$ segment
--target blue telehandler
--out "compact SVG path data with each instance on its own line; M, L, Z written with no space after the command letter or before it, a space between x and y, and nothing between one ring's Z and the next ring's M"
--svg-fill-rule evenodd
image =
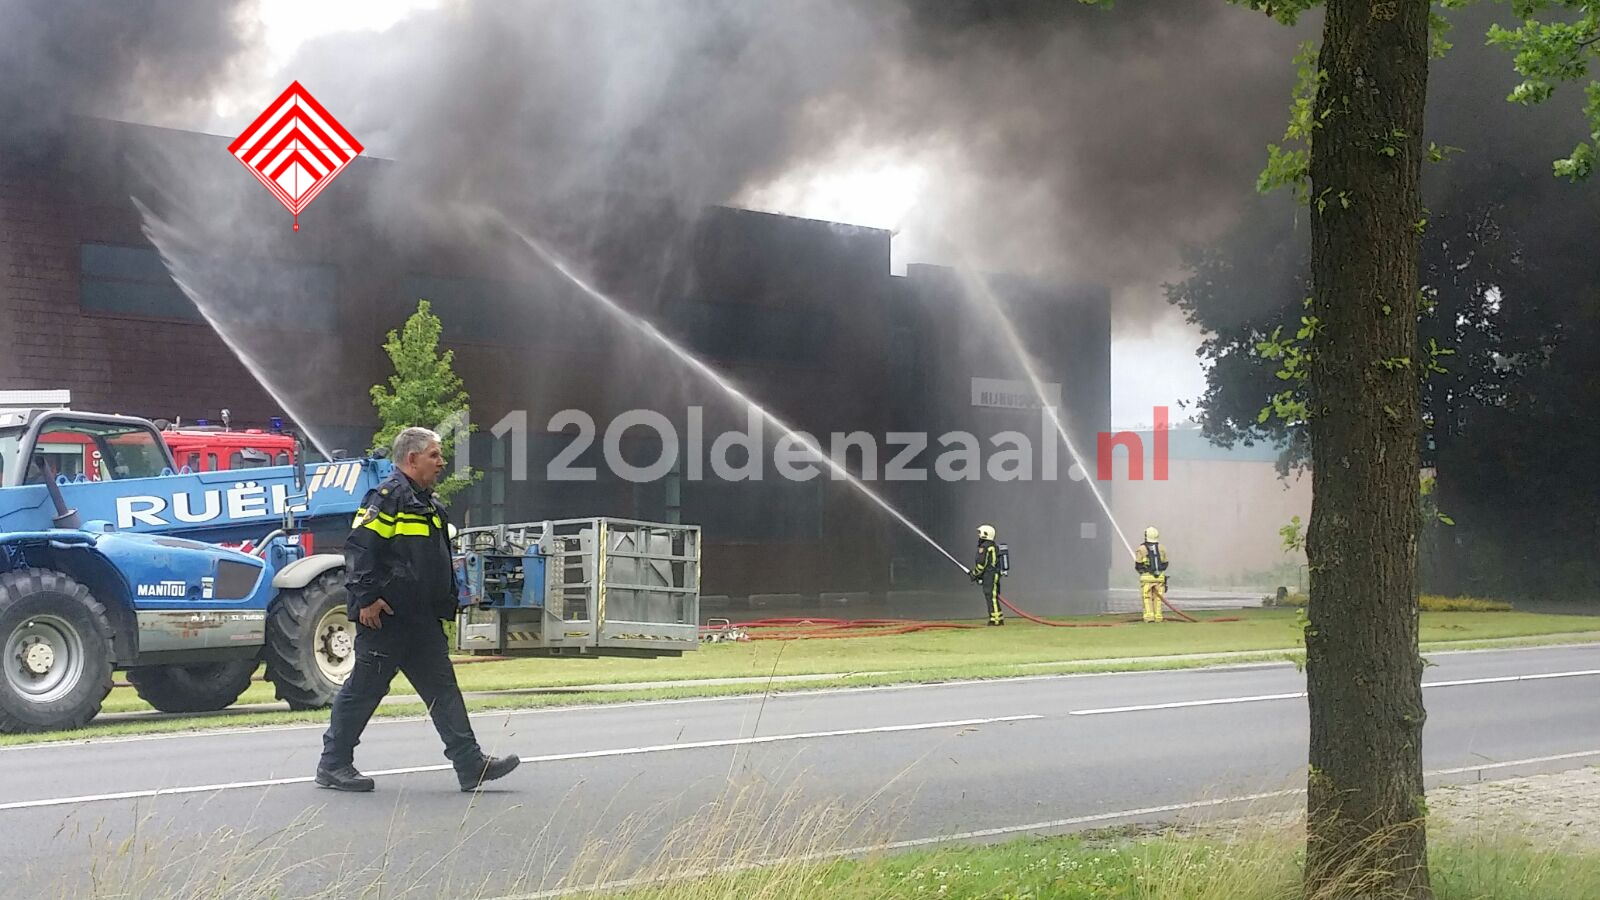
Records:
M225 708L239 697L262 662L279 698L298 710L326 706L352 667L353 632L346 616L341 555L304 555L293 537L319 521L350 521L363 498L391 469L387 459L366 459L200 473L177 468L153 424L143 419L59 409L0 409L0 732L29 732L80 727L95 717L112 685L112 670L123 669L140 696L163 712L194 712ZM214 545L247 541L255 548L248 554ZM60 462L79 471L57 471Z
M348 619L343 554L306 554L296 536L315 528L338 533L348 529L364 497L393 470L382 456L306 464L301 453L290 466L196 472L177 467L154 424L142 419L53 408L0 408L0 733L34 732L82 727L97 715L119 669L146 702L167 713L225 709L239 698L262 663L278 697L295 710L326 707L354 666L354 628ZM457 652L506 656L675 656L698 647L700 532L698 526L599 518L465 528L455 541L458 578ZM247 554L218 544L253 547Z

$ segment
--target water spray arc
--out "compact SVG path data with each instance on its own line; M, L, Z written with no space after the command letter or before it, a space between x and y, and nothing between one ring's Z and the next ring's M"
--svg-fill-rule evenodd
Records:
M986 303L995 320L999 321L1012 353L1020 364L1047 414L1089 487L1095 499L1123 544L1130 558L1134 556L1133 546L1112 513L1108 503L1097 485L1083 457L1078 451L1061 419L1057 408L1046 403L1043 383L1011 320L1006 314L998 298L986 282L972 268L963 266L957 270L967 294Z
M142 231L154 247L173 282L195 306L215 333L268 394L291 419L307 440L326 459L332 458L329 446L317 436L308 424L309 418L294 404L232 332L232 328L221 320L211 300L197 288L186 274L191 268L179 257L178 246L193 246L176 227L159 217L136 196L132 201L143 220Z
M497 210L487 207L476 207L491 216L539 257L615 318L646 336L739 402L758 413L767 423L803 444L814 457L829 468L837 479L846 481L964 572L971 571L934 540L922 529L822 450L819 444L807 434L795 430L714 370L710 366L642 318L627 310L586 280L541 242L524 232Z
M811 436L795 430L714 370L709 365L666 335L649 322L624 308L609 296L592 285L541 242L524 232L497 210L484 206L470 208L490 217L611 315L629 327L645 335L736 400L757 412L766 422L802 443L813 456L828 467L836 477L847 482L935 550L966 575L972 570L935 541L922 529L822 450ZM1056 627L1106 627L1106 624L1053 622L1027 613L1002 596L1001 600L1008 609L1035 623ZM1076 459L1083 465L1053 410L1052 419ZM1007 331L1020 354L1021 343L1007 319ZM1090 484L1109 519L1110 511L1099 491ZM1040 383L1032 367L1023 359L1037 389ZM1167 607L1188 621L1195 621L1167 602ZM925 627L947 627L924 622ZM834 636L859 636L841 632Z

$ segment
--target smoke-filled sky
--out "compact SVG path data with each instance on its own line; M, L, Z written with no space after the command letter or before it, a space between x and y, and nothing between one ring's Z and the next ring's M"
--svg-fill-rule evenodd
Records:
M511 198L529 208L569 209L602 192L644 193L684 204L725 203L894 229L894 263L934 262L1105 284L1116 304L1112 418L1119 427L1150 421L1150 407L1194 398L1204 388L1192 333L1162 299L1161 282L1177 279L1180 248L1219 239L1251 205L1255 174L1285 121L1296 43L1316 36L1314 19L1292 30L1218 0L1137 0L1104 12L1067 0L682 0L581 0L352 2L151 0L110 5L81 0L0 0L0 117L15 136L46 130L59 111L82 112L232 135L292 79L304 83L377 156L397 160L395 214ZM1511 81L1507 60L1478 53L1432 84L1464 109L1499 103ZM1573 144L1558 138L1521 149L1554 157ZM1480 114L1435 114L1443 132ZM1478 24L1457 35L1462 44L1480 44ZM1450 80L1483 84L1466 93Z

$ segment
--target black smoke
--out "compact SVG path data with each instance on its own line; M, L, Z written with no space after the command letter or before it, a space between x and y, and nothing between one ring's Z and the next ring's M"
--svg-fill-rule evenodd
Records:
M396 160L396 175L378 199L394 220L440 222L440 209L485 202L558 216L589 232L620 229L615 197L652 198L689 212L706 203L738 203L783 173L867 152L923 161L932 170L903 230L939 262L966 261L991 269L1105 283L1122 304L1124 326L1161 313L1159 282L1176 270L1183 246L1218 241L1247 210L1267 142L1279 140L1286 117L1296 43L1317 37L1315 15L1292 29L1221 1L1149 0L1105 10L1065 0L954 0L937 3L896 2L689 0L682 2L454 2L413 15L385 31L336 34L308 43L276 80L300 79L366 143L370 154ZM7 0L0 7L0 108L11 147L48 133L67 113L202 122L204 103L241 85L239 67L259 46L255 4L172 0L117 4ZM1523 111L1499 101L1514 81L1504 52L1481 46L1484 27L1504 11L1494 7L1457 16L1456 51L1434 70L1430 130L1475 152L1548 157L1566 152L1578 136L1576 110ZM249 120L245 112L206 129L232 135Z
M379 154L398 161L395 219L432 219L445 204L481 202L551 210L582 219L617 195L659 198L684 211L708 203L737 203L784 172L865 152L923 161L933 167L917 207L902 226L932 252L954 252L984 268L1108 283L1141 312L1158 310L1158 273L1176 264L1179 245L1218 235L1249 194L1267 142L1283 128L1296 32L1222 3L1162 0L1105 11L1066 2L900 4L802 0L758 4L721 0L668 4L624 1L599 4L550 2L461 4L419 14L380 34L337 35L307 46L283 75L303 81Z
M0 124L0 155L29 158L54 156L66 121L75 115L141 120L201 116L203 106L232 75L233 66L256 45L253 0L130 0L109 4L94 0L0 0Z

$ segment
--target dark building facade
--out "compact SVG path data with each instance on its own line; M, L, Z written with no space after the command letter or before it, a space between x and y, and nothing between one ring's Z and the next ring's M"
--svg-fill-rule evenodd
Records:
M713 373L828 450L855 435L841 462L959 559L968 563L977 523L994 522L1017 562L1009 591L1043 612L1099 609L1112 541L1087 485L1070 477L1072 460L1030 397L1025 370L988 309L948 270L920 265L892 276L886 231L728 208L641 207L599 240L553 241L572 270L618 304L611 310L511 236L446 227L398 228L371 198L385 193L394 164L360 158L300 216L301 231L290 232L287 213L228 156L222 138L96 121L78 123L49 160L0 166L0 389L68 388L78 408L191 421L229 408L237 425L286 415L328 449L365 450L376 423L367 390L392 371L381 345L423 298L429 299L472 401L471 464L483 477L453 502L471 524L601 515L692 521L705 529L703 593L730 596L844 593L902 597L899 613L958 611L972 588L945 558L823 465L810 481L782 477L775 456L783 431L767 419L753 455L722 436L749 426L748 408L707 377ZM1059 386L1061 411L1077 447L1089 449L1109 421L1109 310L1103 290L989 279L1047 383ZM639 422L617 433L623 463L647 467L676 441L678 462L641 483L621 476L606 455L606 436L621 415L664 416L671 440ZM942 435L963 430L977 439L979 470L941 478ZM1009 460L995 478L1001 432L1025 436L1030 458ZM645 321L706 365L690 363L637 324ZM164 167L185 172L182 192L147 173ZM898 474L925 470L925 480L890 480L889 464L899 456ZM928 436L921 451L891 434ZM714 456L744 471L720 474ZM560 477L592 467L592 481ZM957 607L934 610L940 592Z

